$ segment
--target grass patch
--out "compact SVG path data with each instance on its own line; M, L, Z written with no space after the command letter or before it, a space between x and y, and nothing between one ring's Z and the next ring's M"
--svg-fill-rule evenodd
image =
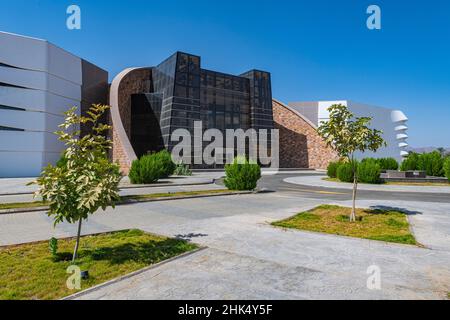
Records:
M409 224L405 213L392 210L379 210L357 209L357 221L352 224L349 220L349 216L351 212L351 208L327 205L323 205L313 209L282 221L272 223L272 225L279 227L311 231L374 240L414 245L419 245L412 234L409 228Z
M105 282L112 279L138 270L197 248L197 246L183 240L161 237L145 233L139 230L127 230L113 233L83 237L81 241L78 260L76 264L83 270L89 270L89 279L82 281L82 290ZM70 259L74 246L75 239L67 239L58 241L59 253L57 259L53 258L49 251L47 242L19 245L0 248L0 300L11 299L15 300L30 299L40 299L45 300L61 298L77 292L69 290L66 286L68 275L65 270L71 265Z
M219 194L224 193L229 193L233 191L225 189L220 189L218 190L210 190L188 191L184 192L164 193L159 193L140 195L135 195L125 196L121 197L121 201L116 204L119 204L131 200L149 200L157 198L167 198L183 196L211 195ZM42 201L37 201L35 202L9 203L0 204L0 210L17 209L22 209L42 207L49 205Z
M127 200L142 200L149 199L162 198L166 198L182 196L187 196L206 195L215 194L228 193L232 191L225 189L221 189L217 190L210 190L188 191L183 192L165 193L160 193L141 195L137 195L125 196L120 199Z
M0 210L12 209L27 208L31 208L42 207L47 205L46 203L41 201L36 201L38 202L32 202L14 203L10 203L0 204Z

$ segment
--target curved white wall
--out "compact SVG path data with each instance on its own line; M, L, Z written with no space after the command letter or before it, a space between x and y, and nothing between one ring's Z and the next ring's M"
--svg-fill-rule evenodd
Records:
M0 177L19 177L36 176L40 174L42 168L49 163L55 163L64 147L57 139L53 132L58 130L58 126L64 119L62 113L73 106L80 107L82 99L82 63L81 59L45 41L7 33L0 32Z
M318 114L315 118L310 120L318 126L323 121L329 121L329 111L327 110L331 105L340 104L347 106L350 111L357 117L372 117L371 127L384 131L383 132L383 139L387 142L387 146L380 149L375 153L370 151L356 154L358 158L371 157L379 158L384 157L393 157L400 161L408 154L406 150L408 146L407 141L408 137L407 132L408 129L407 124L408 119L403 112L356 102L345 100L337 101L301 102L295 102L288 104L300 112L305 112L309 114ZM311 112L309 108L317 109L317 112Z

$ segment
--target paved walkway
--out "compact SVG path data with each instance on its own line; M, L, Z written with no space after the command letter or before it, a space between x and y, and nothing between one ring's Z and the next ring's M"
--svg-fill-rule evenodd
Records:
M147 185L147 187L154 187L161 185L178 185L201 184L205 184L212 183L216 179L222 177L224 173L218 172L201 172L199 173L195 173L189 177L172 177L159 180L158 184L151 185ZM37 178L0 178L0 195L28 194L33 193L38 189L36 185L27 186L27 184L35 180ZM131 185L129 181L128 177L124 177L119 186L124 189L127 188L146 187L146 186Z
M430 193L446 193L450 194L450 186L414 186L392 185L380 185L362 184L358 184L358 189L361 190L373 191L398 192ZM324 180L326 176L322 175L315 175L317 176L309 175L303 175L284 179L284 181L291 184L312 186L317 187L329 188L338 189L352 189L353 185L349 183L336 182Z
M443 299L450 290L450 204L432 205L420 203L394 202L383 202L382 205L399 207L412 211L410 218L418 240L433 250L301 231L285 231L268 225L271 221L282 219L315 206L322 201L279 193L273 193L134 204L95 214L83 228L83 234L131 228L139 228L149 232L188 239L208 247L207 249L163 265L141 274L82 296L83 299L383 299ZM43 212L12 215L0 216L0 244L12 244L25 241L46 240L53 236L62 237L74 235L76 226L63 223L53 230L51 221ZM377 265L381 268L382 290L367 290L367 267ZM365 207L380 205L380 201L365 201L358 204ZM349 205L348 200L337 204Z

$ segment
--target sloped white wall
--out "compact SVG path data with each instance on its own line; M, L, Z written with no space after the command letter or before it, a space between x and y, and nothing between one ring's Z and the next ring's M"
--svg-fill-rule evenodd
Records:
M62 113L73 106L79 107L81 103L82 70L81 59L43 40L0 32L0 65L0 82L7 85L0 85L0 126L22 131L0 130L0 177L30 177L39 175L42 168L50 162L54 164L60 156L63 146L53 134L63 120ZM11 110L3 107L19 108Z

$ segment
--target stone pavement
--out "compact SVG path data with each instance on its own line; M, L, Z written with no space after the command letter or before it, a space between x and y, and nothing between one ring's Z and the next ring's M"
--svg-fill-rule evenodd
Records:
M207 249L162 265L131 278L104 287L80 297L84 299L423 299L443 299L450 290L450 204L440 204L430 208L430 204L399 202L382 202L386 206L393 206L411 210L410 219L418 240L431 249L307 232L275 228L269 225L270 221L279 220L317 205L322 201L315 199L302 198L282 193L263 194L194 199L164 202L133 204L93 215L83 228L83 234L131 228L139 228L149 232L187 239L208 247ZM0 216L0 244L11 244L74 235L76 226L63 224L53 230L51 221L43 212L12 215ZM373 265L379 266L381 271L382 289L375 291L367 289L367 268ZM363 207L380 205L380 201L366 201L358 203ZM337 204L349 205L349 201Z
M394 185L380 185L362 184L358 184L358 189L360 190L394 192L404 192L427 193L446 193L450 194L450 186L416 186ZM291 184L302 185L317 187L340 189L352 189L353 185L349 183L344 183L324 180L325 175L304 175L284 179L284 181Z

